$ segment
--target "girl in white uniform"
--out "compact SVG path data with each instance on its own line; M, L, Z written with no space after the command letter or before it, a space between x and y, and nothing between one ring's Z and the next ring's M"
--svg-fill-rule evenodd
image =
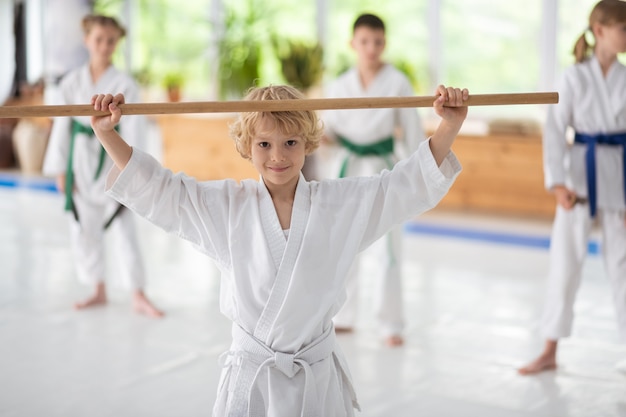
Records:
M260 181L245 180L240 183L230 180L199 182L182 174L174 174L146 154L129 146L113 129L122 116L117 104L123 102L123 95L98 95L91 100L96 110L110 110L111 116L92 118L93 129L115 163L107 179L107 193L153 223L192 242L215 261L222 273L220 309L233 323L233 341L230 350L222 356L223 369L214 410L214 416L352 416L358 405L347 366L336 342L332 319L345 298L345 277L356 255L394 226L436 205L445 194L460 171L460 167L450 148L467 114L467 107L462 107L468 91L439 86L433 108L443 119L430 140L423 143L413 155L395 165L393 169L374 176L307 182L300 172L306 156L317 147L323 131L314 111L294 111L242 113L231 129L240 154L250 160L261 175ZM296 89L284 85L252 89L247 100L275 100L303 98Z
M145 271L135 231L133 214L104 193L105 174L112 165L103 148L94 137L89 117L59 118L54 121L43 167L44 174L56 176L58 189L66 194L66 210L71 212L70 237L75 256L76 267L79 280L95 287L95 293L84 301L75 304L76 309L80 309L106 303L105 274L105 250L104 233L108 228L117 236L116 253L119 260L121 281L133 289L133 307L137 312L158 318L162 314L146 297L143 290L145 285ZM60 85L61 104L82 104L100 90L124 92L130 101L137 101L139 89L131 77L113 67L112 57L119 40L124 34L124 30L115 19L106 16L88 15L82 21L85 41L90 56L89 63L65 75ZM128 117L118 128L136 145L141 134L141 117Z
M626 151L626 68L617 59L617 54L626 52L626 2L618 0L601 0L591 11L588 30L596 38L592 53L589 57L585 33L581 36L574 50L577 63L565 71L559 89L559 104L550 107L544 133L544 166L546 187L555 194L557 205L551 240L547 298L541 327L546 340L544 350L539 357L518 371L522 374L531 374L557 368L556 354L559 339L571 335L575 297L580 284L583 263L586 256L590 231L596 222L602 230L602 244L605 267L612 289L620 335L626 342L626 220L624 155ZM574 143L570 144L566 139L566 131L569 127L575 131ZM617 368L626 372L626 363L619 363Z
M390 109L358 109L327 111L323 113L326 138L331 143L339 145L339 149L332 155L323 175L329 178L374 175L385 169L391 169L396 162L414 152L425 138L417 111L413 108ZM381 56L385 47L385 30L383 21L375 15L365 14L358 17L353 26L353 37L351 44L357 55L357 66L349 70L329 85L326 92L326 97L341 98L388 96L414 96L414 91L406 76L394 67L382 61ZM368 272L374 277L373 310L379 324L381 333L387 344L392 346L402 344L402 334L404 322L401 268L402 264L401 254L402 224L397 226L367 250L367 257L374 260ZM334 320L337 331L351 331L355 325L358 307L358 278L361 261L356 260L347 280L347 301Z

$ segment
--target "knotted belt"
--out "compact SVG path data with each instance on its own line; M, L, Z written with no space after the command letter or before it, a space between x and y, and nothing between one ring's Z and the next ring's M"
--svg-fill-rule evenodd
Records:
M74 203L73 196L74 179L73 164L75 141L77 134L84 134L93 140L95 137L95 133L92 128L79 123L76 119L72 119L70 144L67 165L65 181L65 211L72 211L75 219L77 222L79 219L78 213ZM94 178L94 180L97 180L101 174L104 164L106 153L105 149L101 145L99 159ZM114 219L124 207L121 204L116 210L108 221L104 225L104 229L108 228ZM114 130L119 131L118 125Z
M384 159L389 169L393 167L392 157L394 149L394 138L391 136L374 143L365 145L357 144L342 136L338 136L337 139L339 143L351 153L359 157L370 156L378 156ZM348 169L349 155L344 158L342 163L339 175L340 178L345 177Z
M596 145L598 144L618 146L622 146L623 160L623 170L622 175L624 179L625 195L626 197L626 133L602 134L584 134L576 132L574 142L578 144L585 144L587 147L585 156L586 168L586 176L588 197L591 217L595 217L597 210L597 188L596 165Z
M322 417L316 385L315 377L311 365L334 356L334 352L336 343L334 327L330 326L320 337L296 353L287 353L275 351L234 323L232 332L234 344L238 350L226 352L220 357L220 361L224 367L231 367L230 383L234 390L230 394L228 416L245 416L258 417L266 415L266 410L262 395L259 389L254 389L254 385L262 371L275 368L288 377L293 378L298 372L303 371L305 380L304 393L302 409L298 415L302 417ZM344 364L335 356L338 371L344 373ZM347 384L353 398L356 398L352 386Z

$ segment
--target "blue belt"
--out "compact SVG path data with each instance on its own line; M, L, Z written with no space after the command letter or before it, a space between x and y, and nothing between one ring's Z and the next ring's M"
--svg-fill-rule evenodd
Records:
M596 134L592 135L577 133L575 135L574 142L580 144L586 144L587 148L585 156L586 164L587 189L591 216L594 218L597 210L597 190L596 167L596 144L621 146L623 154L623 173L625 192L626 196L626 133L604 134Z

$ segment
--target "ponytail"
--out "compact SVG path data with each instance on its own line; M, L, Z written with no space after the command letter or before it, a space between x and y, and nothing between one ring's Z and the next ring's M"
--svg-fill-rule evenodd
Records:
M592 28L597 25L608 26L619 23L626 23L626 1L620 0L600 0L593 8L590 14L587 28L576 42L573 51L577 63L585 62L589 57L594 47L587 40L588 31L593 38L593 33Z
M591 47L587 41L586 34L587 36L587 29L582 34L577 40L574 47L573 51L573 55L575 56L576 63L581 63L588 59L589 55L589 50Z

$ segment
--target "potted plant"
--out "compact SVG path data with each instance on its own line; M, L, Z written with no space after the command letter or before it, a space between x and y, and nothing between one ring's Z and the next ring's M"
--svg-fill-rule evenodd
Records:
M163 85L166 90L167 94L168 100L172 102L176 102L180 101L181 93L182 86L184 85L184 79L183 75L179 72L169 72L164 76L163 81Z
M288 83L306 93L310 88L314 86L321 80L323 73L323 46L318 42L312 43L296 40L279 41L275 39L273 41L277 56L280 62L282 73Z

